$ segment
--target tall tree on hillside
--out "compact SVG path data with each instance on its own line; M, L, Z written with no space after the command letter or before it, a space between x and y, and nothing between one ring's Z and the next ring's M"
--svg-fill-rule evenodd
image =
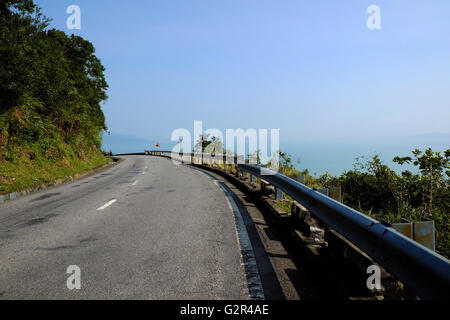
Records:
M43 138L58 135L67 143L75 145L95 145L99 148L101 143L100 136L101 131L106 129L105 118L100 105L107 97L106 92L108 87L104 74L105 69L96 55L94 47L89 41L74 35L69 36L62 31L47 28L49 20L41 14L40 9L32 0L7 0L0 3L0 83L0 137L3 144L10 143L36 142ZM44 144L42 152L47 148Z

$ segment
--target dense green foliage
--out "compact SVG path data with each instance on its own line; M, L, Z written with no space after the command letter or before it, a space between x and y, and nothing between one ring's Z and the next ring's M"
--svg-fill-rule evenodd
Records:
M383 163L377 155L367 161L363 158L357 159L354 170L346 171L337 177L327 174L317 177L310 175L308 170L299 171L294 168L290 156L280 152L280 167L279 171L293 178L300 174L305 174L305 184L311 187L318 188L337 186L341 187L343 200L345 204L371 216L376 219L391 223L398 222L403 218L413 221L418 221L422 218L429 218L435 220L437 251L446 256L450 256L450 227L449 223L450 203L450 150L446 150L443 154L428 149L423 152L419 150L413 150L413 157L395 157L393 161L400 164L411 163L419 168L416 174L406 170L399 174Z
M107 98L106 94L107 84L103 73L104 69L100 61L94 54L94 48L91 43L78 36L68 36L62 31L48 28L48 19L41 14L39 9L32 0L2 0L0 6L0 166L6 167L6 162L20 164L27 160L32 167L33 162L52 161L56 163L62 161L69 165L75 158L88 161L90 157L97 157L101 147L101 131L106 129L105 118L100 106L101 102ZM0 185L6 179L5 173L0 172Z

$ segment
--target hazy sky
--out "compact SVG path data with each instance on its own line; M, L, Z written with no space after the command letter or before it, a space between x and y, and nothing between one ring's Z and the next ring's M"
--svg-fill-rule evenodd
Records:
M74 32L93 42L106 69L109 99L103 106L111 132L133 135L145 138L168 140L173 129L182 127L192 130L194 120L203 120L205 128L279 128L281 140L376 138L380 137L403 136L434 132L450 133L450 1L372 0L313 1L219 0L132 0L128 1L84 0L39 0L44 13L54 19L51 25L70 33L66 26L66 8L73 3L79 5L82 13L81 29ZM381 8L381 30L368 30L366 8L373 3Z

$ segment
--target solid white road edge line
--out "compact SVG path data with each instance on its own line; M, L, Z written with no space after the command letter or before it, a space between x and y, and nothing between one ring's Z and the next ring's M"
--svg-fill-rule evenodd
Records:
M241 248L241 258L245 266L249 292L251 299L264 300L264 292L253 249L242 215L237 205L230 192L223 182L214 179L214 183L224 191L228 205L234 215L235 219L236 234L239 247Z

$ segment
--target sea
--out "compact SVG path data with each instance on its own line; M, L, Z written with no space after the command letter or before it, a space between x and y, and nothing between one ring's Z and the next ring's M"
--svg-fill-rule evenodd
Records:
M280 150L286 153L291 157L293 166L301 170L308 169L310 174L317 176L327 173L337 176L348 170L352 170L356 162L356 158L360 158L360 163L370 159L377 154L383 162L399 173L406 169L414 172L418 172L417 168L412 165L405 165L401 166L391 161L396 156L411 156L414 149L424 150L430 146L433 151L443 152L450 148L450 134L427 134L422 135L394 138L373 139L366 141L349 141L344 139L333 141L317 140L313 141L303 140L286 140L280 139ZM171 141L160 141L120 134L104 135L103 140L103 150L112 150L114 154L123 153L140 152L157 149L156 144L160 145L159 150L172 150L176 143Z

